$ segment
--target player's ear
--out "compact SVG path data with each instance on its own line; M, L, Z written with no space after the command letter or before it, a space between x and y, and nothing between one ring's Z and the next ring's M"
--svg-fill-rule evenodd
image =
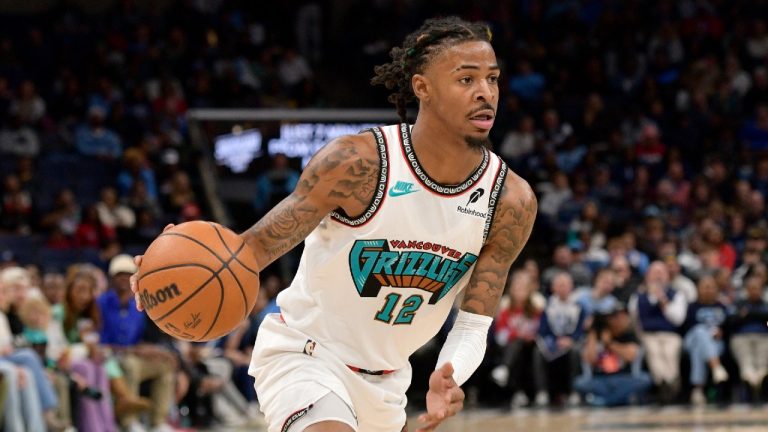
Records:
M420 103L424 103L429 101L430 91L430 84L428 78L424 75L418 74L414 74L411 79L411 83L414 94L419 99Z

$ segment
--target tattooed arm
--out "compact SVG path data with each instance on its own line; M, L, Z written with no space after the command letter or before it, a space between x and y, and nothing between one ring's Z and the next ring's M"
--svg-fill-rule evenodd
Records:
M512 264L519 254L529 238L537 211L536 197L528 184L515 174L510 172L506 179L496 211L487 243L481 251L469 281L460 309L467 312L494 317L506 283L507 276Z
M426 397L427 412L418 418L425 425L416 431L432 431L446 418L455 414L463 408L464 394L460 386L467 381L481 363L486 349L487 334L504 288L509 269L527 241L533 225L537 208L536 198L526 182L511 172L506 179L487 243L481 250L462 302L461 308L442 348L438 357L437 368L430 376L428 393Z
M330 142L313 157L303 172L294 191L276 206L251 228L241 235L256 258L260 271L301 242L320 222L329 213L337 209L343 210L346 214L355 216L363 213L371 202L379 175L379 154L373 137L369 132L358 135L340 137ZM135 294L137 310L144 310L138 292L138 272L131 276L131 289ZM141 265L142 256L136 256L134 260L137 266ZM174 226L169 224L166 229Z
M296 246L308 236L328 213L340 208L348 215L358 215L366 210L372 199L379 175L379 155L371 133L365 133L360 135L340 137L332 141L317 153L305 168L294 191L277 205L251 228L240 235L255 255L261 270Z

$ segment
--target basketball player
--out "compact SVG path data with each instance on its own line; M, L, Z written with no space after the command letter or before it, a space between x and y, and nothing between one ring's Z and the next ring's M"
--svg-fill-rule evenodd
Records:
M464 396L461 387L483 360L487 333L504 287L508 271L528 239L536 213L536 199L527 183L509 170L500 158L489 151L489 135L498 105L500 72L487 27L455 18L431 19L391 52L392 62L376 68L373 84L385 84L403 122L330 141L307 165L295 190L243 235L262 269L305 239L305 249L294 281L277 298L282 313L269 316L260 327L250 369L270 431L392 432L406 430L405 393L412 377L408 357L438 332L459 293L465 289L456 321L441 351L436 369L430 376L426 413L420 417L421 431L429 431L462 408ZM419 112L413 127L405 123L406 103L417 99Z

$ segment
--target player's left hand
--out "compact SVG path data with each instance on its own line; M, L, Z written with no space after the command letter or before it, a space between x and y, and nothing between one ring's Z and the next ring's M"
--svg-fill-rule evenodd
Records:
M447 363L432 373L429 380L429 389L426 397L427 409L427 413L421 415L417 420L424 425L416 429L416 432L427 432L432 431L445 419L458 413L463 407L463 403L465 396L463 391L457 384L452 376L454 371L451 363Z

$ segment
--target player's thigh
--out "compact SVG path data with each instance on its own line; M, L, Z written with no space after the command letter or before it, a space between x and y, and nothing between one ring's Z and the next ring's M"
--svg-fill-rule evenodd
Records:
M344 423L335 421L324 421L309 426L305 428L303 432L356 432L350 426Z
M339 396L333 392L328 392L318 400L304 408L292 414L286 418L280 429L281 431L290 432L357 432L357 420L351 407Z

